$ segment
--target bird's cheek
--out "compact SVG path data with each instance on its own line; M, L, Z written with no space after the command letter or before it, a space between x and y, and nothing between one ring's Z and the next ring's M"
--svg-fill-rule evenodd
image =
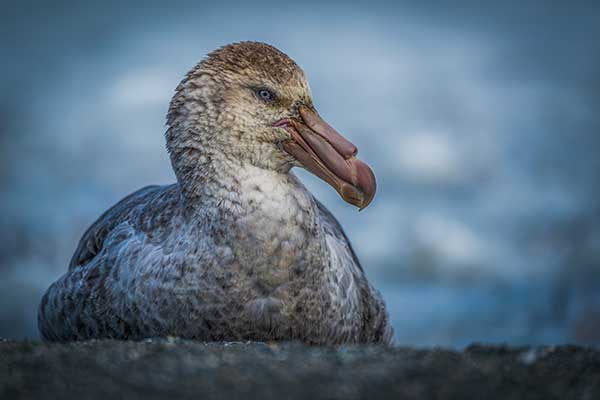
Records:
M277 143L283 141L288 140L292 137L290 135L285 129L278 127L269 126L267 129L272 142Z

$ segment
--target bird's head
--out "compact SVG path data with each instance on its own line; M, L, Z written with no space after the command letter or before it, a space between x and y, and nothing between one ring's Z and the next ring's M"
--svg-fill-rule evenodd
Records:
M362 209L369 205L375 194L376 184L374 174L368 166L356 158L357 148L325 122L315 110L307 81L301 68L285 54L266 44L254 42L243 42L227 45L211 53L186 76L177 89L170 106L168 117L167 145L177 173L177 165L190 154L197 152L203 156L194 158L195 162L210 162L210 158L221 158L225 160L240 160L258 167L286 172L293 166L303 167L333 186L344 200Z

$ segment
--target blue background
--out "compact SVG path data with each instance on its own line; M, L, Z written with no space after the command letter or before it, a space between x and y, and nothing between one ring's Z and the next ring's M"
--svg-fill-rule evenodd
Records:
M600 2L537 2L512 0L500 2L256 2L59 2L3 2L0 23L0 337L37 338L36 309L44 289L63 272L82 232L107 208L132 191L148 184L175 181L164 146L164 116L173 90L184 74L212 49L236 40L265 40L293 57L308 74L317 108L332 125L359 146L361 157L373 167L378 179L379 190L372 206L360 213L342 201L328 185L299 170L300 177L342 222L369 276L387 301L399 344L462 346L474 341L518 344L579 343L600 345Z

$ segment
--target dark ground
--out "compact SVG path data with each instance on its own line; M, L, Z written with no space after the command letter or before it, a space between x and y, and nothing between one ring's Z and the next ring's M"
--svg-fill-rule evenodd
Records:
M23 398L132 399L177 398L257 398L261 399L306 398L313 400L317 398L365 399L369 398L416 399L600 399L600 350L571 346L532 348L518 348L474 345L461 352L437 349L362 347L321 348L290 344L236 343L211 344L171 339L138 342L96 341L63 344L5 341L0 343L0 399Z

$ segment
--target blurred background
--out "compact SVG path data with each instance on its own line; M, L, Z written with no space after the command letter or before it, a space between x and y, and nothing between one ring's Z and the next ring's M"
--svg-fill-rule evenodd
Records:
M1 2L0 34L0 337L37 339L36 308L45 289L64 272L81 234L102 212L130 192L149 184L175 181L164 145L164 117L172 92L184 74L208 52L232 41L253 40L269 42L294 58L307 73L319 113L360 147L361 154L378 175L378 193L372 206L360 213L342 201L328 185L299 170L297 174L342 222L373 284L380 289L388 305L399 345L462 347L472 342L523 344L600 344L600 40L600 2L463 1L423 2L329 2L305 0L287 4L280 2L155 2L131 3L108 1Z

